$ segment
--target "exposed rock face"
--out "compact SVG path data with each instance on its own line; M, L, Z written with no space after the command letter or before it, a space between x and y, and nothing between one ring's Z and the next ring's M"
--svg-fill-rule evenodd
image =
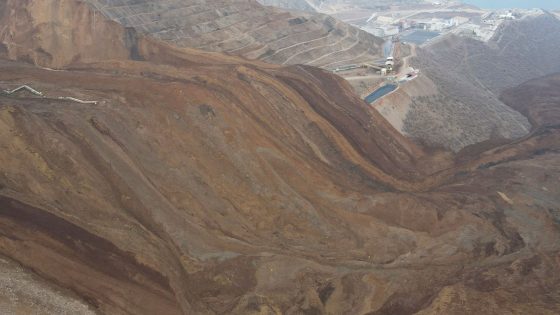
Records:
M255 1L221 0L193 1L195 0L150 1L86 0L107 17L141 33L150 34L155 37L182 47L193 47L211 51L224 52L245 57L249 59L257 59L280 64L306 64L324 67L375 60L379 59L383 40L326 15L310 14L299 12L290 12L261 5Z
M24 0L4 0L0 6L0 54L5 54L9 58L30 61L37 64L55 67L60 67L79 60L84 61L95 59L117 59L128 58L129 52L124 43L123 29L100 17L99 13L95 13L86 3L72 0L46 0L42 1Z
M463 314L489 304L488 309L542 314L559 312L560 186L560 130L548 125L520 141L469 155L454 156L439 152L427 152L400 135L379 115L354 96L346 82L324 71L306 66L278 67L219 54L183 49L130 33L115 23L101 21L115 37L105 44L103 37L93 44L109 46L100 56L79 54L84 44L60 46L44 44L59 41L48 28L34 27L32 43L15 28L9 28L12 36L2 37L12 61L0 61L0 86L27 83L44 92L47 97L0 95L0 271L0 310L58 314L62 308L73 314L379 314ZM12 1L2 8L3 23L13 23L4 10L23 12L35 21L37 1ZM55 98L63 94L100 101L97 105L82 105ZM63 52L76 57L55 59L29 58L40 48L53 57ZM62 26L74 13L52 14L49 24ZM62 72L44 69L20 61L65 67ZM66 1L64 8L82 8L79 2Z
M560 71L560 21L550 14L544 15L506 23L489 43L485 43L471 39L459 37L450 37L425 49L419 49L413 65L421 69L429 85L437 87L430 93L418 93L416 85L404 86L401 90L402 97L409 99L403 103L386 103L385 106L397 106L397 111L385 110L385 117L398 116L396 126L407 134L433 146L442 146L456 151L473 144L489 140L512 139L525 135L531 127L525 117L508 107L499 100L499 96L505 89L514 87L529 79Z

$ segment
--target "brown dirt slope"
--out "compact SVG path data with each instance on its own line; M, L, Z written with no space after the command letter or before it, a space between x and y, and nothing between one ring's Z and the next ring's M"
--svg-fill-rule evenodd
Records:
M53 11L37 10L46 0L9 1L0 6L4 57L0 63L0 86L7 88L26 83L46 93L44 98L26 94L0 96L0 309L26 313L75 314L303 314L468 314L473 311L550 314L559 313L560 165L560 132L547 125L520 140L464 157L426 151L407 140L353 94L346 82L321 70L305 66L277 67L222 55L182 49L148 38L133 36L118 24L100 18L76 1L50 2ZM84 33L72 34L77 11L115 35L98 38L86 27ZM60 100L59 95L99 101L96 105ZM8 10L26 18L31 27L19 27ZM98 56L87 50L91 38L94 45L108 49ZM56 28L34 25L41 19ZM64 46L65 40L86 42ZM20 32L32 32L33 41Z
M531 80L519 86L505 91L501 97L502 101L529 118L534 128L541 128L547 126L553 126L560 121L560 90L557 88L560 84L560 74L553 74L553 75Z

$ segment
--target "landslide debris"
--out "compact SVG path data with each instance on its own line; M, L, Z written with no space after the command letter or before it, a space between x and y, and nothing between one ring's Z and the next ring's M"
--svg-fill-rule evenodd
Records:
M428 151L408 140L353 94L347 82L320 69L303 66L280 67L214 53L179 48L139 34L131 36L130 30L103 18L80 1L14 0L1 3L0 39L6 50L0 64L0 85L7 87L28 84L46 96L0 94L0 280L0 310L57 314L63 309L74 314L409 314L461 314L473 310L510 310L514 312L558 313L560 181L559 130L548 125L518 141L463 155ZM78 104L56 98L59 94L98 100L98 104ZM96 22L83 27L83 33L73 32L83 19ZM97 26L111 36L96 36Z

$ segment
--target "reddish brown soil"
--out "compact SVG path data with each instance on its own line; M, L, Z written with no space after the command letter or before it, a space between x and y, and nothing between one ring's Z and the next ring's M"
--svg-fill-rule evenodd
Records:
M147 38L139 38L134 47L140 62L107 50L99 59L74 51L61 52L74 57L57 59L57 63L33 57L40 50L54 56L58 51L51 33L35 29L34 36L43 38L28 45L16 28L7 28L15 36L0 35L8 50L0 64L0 84L7 87L26 83L46 93L46 99L25 95L0 97L0 256L24 267L27 272L52 285L52 292L83 302L100 314L445 314L499 313L554 314L559 313L560 235L560 131L552 124L544 125L519 141L487 146L461 156L421 148L405 138L355 96L345 81L315 68L297 66L282 68L220 55L176 48ZM6 4L31 16L30 23L40 19L29 6L39 1L10 1ZM73 12L80 3L64 0L50 20L63 28L59 12ZM56 99L65 95L100 101L95 106ZM112 34L125 34L116 24L107 22ZM63 71L46 70L37 66L61 67ZM10 302L0 294L0 306ZM25 296L40 300L42 294ZM11 20L5 13L1 23Z

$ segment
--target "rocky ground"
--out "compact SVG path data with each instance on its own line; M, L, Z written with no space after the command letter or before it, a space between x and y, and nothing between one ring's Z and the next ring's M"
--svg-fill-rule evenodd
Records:
M402 86L394 100L388 98L380 111L394 124L395 128L429 146L442 147L457 151L474 144L486 141L499 141L518 138L528 133L530 125L525 117L502 102L499 97L504 90L513 88L527 80L560 71L560 56L557 52L560 45L560 20L549 14L545 14L535 17L529 17L522 20L505 23L490 42L486 43L469 38L450 36L423 49L418 49L418 56L412 59L411 65L421 70L421 82Z
M557 314L560 310L560 220L560 121L537 122L525 137L497 145L471 147L459 154L424 148L401 135L375 110L363 103L344 80L317 68L302 66L281 67L225 55L175 47L147 36L133 37L119 24L103 19L82 2L67 0L43 6L40 0L9 0L0 4L1 88L28 84L43 92L45 97L23 94L0 95L0 310L13 313L80 314L329 314ZM99 101L96 105L60 100L59 95ZM542 106L553 118L558 106Z
M149 34L159 39L170 42L177 46L195 48L238 55L251 59L256 59L279 64L306 64L323 67L334 67L340 64L357 63L380 59L382 40L357 28L326 15L300 11L288 11L276 8L263 6L255 1L214 0L210 1L179 0L167 1L150 1L86 0L97 10L107 17L124 25L139 33Z

